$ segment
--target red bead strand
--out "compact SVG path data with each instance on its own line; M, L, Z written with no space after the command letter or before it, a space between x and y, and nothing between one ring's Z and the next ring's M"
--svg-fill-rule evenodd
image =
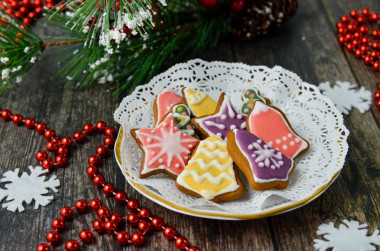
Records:
M350 12L350 16L344 14L336 25L338 34L338 43L343 46L358 59L362 59L365 64L372 67L372 70L376 72L380 71L380 30L375 28L368 35L369 27L364 23L368 22L370 24L376 23L380 25L380 14L372 12L369 8L364 8L360 13L357 9ZM375 104L378 109L380 109L380 93L377 94L380 89L378 87L378 91L374 93Z

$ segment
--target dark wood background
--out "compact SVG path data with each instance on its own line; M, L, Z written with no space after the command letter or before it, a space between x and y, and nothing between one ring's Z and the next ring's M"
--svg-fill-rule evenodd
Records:
M167 223L176 227L180 233L187 237L190 243L206 250L313 250L313 239L317 238L316 232L319 225L331 221L339 223L344 219L355 219L368 224L371 233L380 226L380 196L379 192L380 176L380 132L379 128L380 112L373 105L370 111L362 114L356 109L344 118L346 126L351 131L348 141L350 148L343 170L332 186L320 197L306 206L284 214L268 218L235 222L205 219L187 216L170 211L146 199L127 185L118 167L114 158L108 158L102 168L107 180L114 182L117 188L126 191L130 197L140 200L142 205L152 209L153 213L163 217ZM380 79L380 73L375 73L361 62L343 50L336 41L336 23L342 14L348 14L351 9L369 7L375 11L380 12L379 0L349 0L300 0L298 13L288 24L267 36L251 42L241 43L226 37L217 47L202 54L200 58L207 60L218 60L230 62L242 62L252 65L281 66L298 74L304 81L314 84L329 81L343 80L363 86L373 93ZM123 97L112 96L109 90L105 87L97 85L76 92L72 86L65 88L62 82L51 77L58 70L56 49L48 49L24 79L19 87L5 91L0 97L0 106L47 123L49 127L54 128L59 136L71 135L87 122L94 123L100 120L107 121L110 125L117 126L112 115ZM96 197L106 201L111 210L126 214L126 209L114 203L113 199L106 199L100 190L94 187L85 173L88 156L93 153L101 141L101 137L95 137L82 147L74 149L69 166L54 172L60 179L61 186L52 203L35 211L32 205L26 206L24 213L13 213L0 208L0 250L33 250L39 242L45 242L45 235L51 228L51 221L58 216L61 207L74 204L76 200L83 198L89 200ZM28 165L38 165L34 157L36 152L44 147L45 139L24 127L19 128L0 120L0 173L18 168L25 172ZM77 237L82 228L91 228L91 223L95 218L94 214L88 214L68 224L70 229L63 234L64 240ZM161 232L150 235L145 246L140 250L175 250L174 243L164 239ZM88 250L117 250L122 249L110 235L96 237L96 243L84 248ZM125 247L124 250L134 250L134 247Z

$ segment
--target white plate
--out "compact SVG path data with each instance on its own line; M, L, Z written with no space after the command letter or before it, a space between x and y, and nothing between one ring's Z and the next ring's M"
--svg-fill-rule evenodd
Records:
M148 198L165 207L180 213L201 217L217 219L249 219L265 217L288 211L304 205L312 201L325 191L337 177L343 165L348 148L347 141L348 131L344 125L342 116L329 99L322 95L316 87L304 82L295 74L277 66L273 68L262 66L250 66L238 63L208 62L197 59L183 64L178 64L154 78L147 84L139 87L130 95L125 98L115 112L115 120L120 123L124 130L119 133L118 140L114 150L122 171L130 185ZM164 89L170 89L180 94L180 90L183 86L207 92L215 101L223 90L237 108L242 106L241 94L246 88L254 87L260 90L261 94L271 100L272 104L280 108L286 115L295 131L310 142L310 148L308 152L296 161L296 170L290 178L290 185L284 190L269 190L262 192L253 191L246 184L246 180L241 176L247 192L240 198L236 200L217 204L182 193L176 188L174 180L162 174L144 179L138 177L142 153L128 132L133 128L153 128L153 116L152 105L156 95Z

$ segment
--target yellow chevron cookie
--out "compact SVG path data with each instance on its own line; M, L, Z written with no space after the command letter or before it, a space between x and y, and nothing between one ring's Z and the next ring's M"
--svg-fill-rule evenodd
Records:
M215 135L200 142L195 152L182 173L177 177L176 182L178 188L182 191L191 195L204 198L215 202L231 200L240 197L244 192L244 188L239 178L237 169L234 167L232 159L227 150L227 143Z

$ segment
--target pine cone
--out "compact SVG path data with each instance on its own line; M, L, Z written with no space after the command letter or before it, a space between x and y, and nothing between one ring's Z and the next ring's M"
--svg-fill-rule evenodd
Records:
M234 37L240 40L245 41L250 40L259 35L265 34L289 20L296 12L298 5L297 0L245 0L245 6L243 10L237 13L233 13L230 22L230 30Z

